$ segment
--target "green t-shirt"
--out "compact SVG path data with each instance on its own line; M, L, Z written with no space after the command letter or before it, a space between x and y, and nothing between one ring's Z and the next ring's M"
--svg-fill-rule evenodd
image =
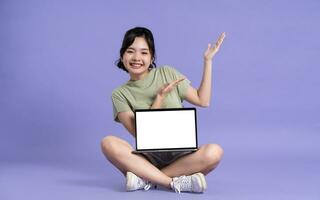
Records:
M144 79L135 81L129 81L123 85L113 90L112 94L113 110L114 118L117 122L118 120L117 116L119 112L129 111L133 111L136 109L149 109L152 105L155 98L157 94L160 89L164 84L169 83L184 76L173 68L168 66L164 66L159 68L153 68L149 73ZM185 79L177 85L177 87L168 94L165 99L162 105L162 108L182 108L182 102L184 99L186 91L190 84L189 80Z

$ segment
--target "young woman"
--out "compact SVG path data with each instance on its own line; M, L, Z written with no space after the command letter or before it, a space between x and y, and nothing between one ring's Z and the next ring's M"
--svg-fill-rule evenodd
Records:
M197 106L204 107L208 107L210 102L211 94L212 60L224 40L225 33L222 34L214 45L209 44L204 54L204 64L202 80L198 90L191 86L189 81L174 68L167 66L156 68L155 60L156 56L153 36L151 31L146 28L141 27L137 27L127 31L124 37L117 66L128 73L131 79L128 82L114 90L112 94L114 117L115 121L122 123L131 135L135 138L134 110L144 108L176 108L182 107L182 101L185 100ZM200 147L196 152L187 154L178 152L156 153L149 153L138 155L132 153L133 149L131 145L126 141L115 136L106 136L101 142L102 150L107 159L125 175L127 180L126 185L127 192L140 189L149 189L152 184L160 185L180 193L181 191L194 192L203 192L206 188L205 176L215 168L216 168L223 155L223 150L218 144L207 144Z

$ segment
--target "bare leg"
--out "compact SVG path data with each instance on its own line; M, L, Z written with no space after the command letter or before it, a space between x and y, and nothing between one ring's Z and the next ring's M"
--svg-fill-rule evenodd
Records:
M156 184L161 185L165 187L170 188L170 183L172 180L171 178L162 172L142 156L136 154L132 154L133 149L130 144L126 142L126 141L114 136L107 136L102 140L101 144L102 150L107 159L125 175L127 171L133 172L133 173L142 178Z
M201 146L199 150L191 154L182 157L177 160L168 166L160 170L169 177L175 177L185 175L190 175L199 172L201 172L206 175L216 167L221 159L223 154L223 150L222 149L219 145L213 144L209 144Z

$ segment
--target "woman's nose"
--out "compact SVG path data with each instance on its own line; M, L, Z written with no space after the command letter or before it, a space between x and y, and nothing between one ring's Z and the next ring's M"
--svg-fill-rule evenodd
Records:
M133 60L140 60L140 55L137 53L136 52L133 56Z

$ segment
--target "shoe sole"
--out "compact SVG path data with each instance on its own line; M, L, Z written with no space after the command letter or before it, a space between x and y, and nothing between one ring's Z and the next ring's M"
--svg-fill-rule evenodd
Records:
M129 191L133 191L136 189L132 189L134 184L133 185L134 174L131 172L127 172L126 175L126 190Z
M205 192L203 191L207 188L206 179L205 181L205 176L201 173L197 173L193 175L196 176L200 179L197 180L200 180L200 183L202 190L201 192Z

